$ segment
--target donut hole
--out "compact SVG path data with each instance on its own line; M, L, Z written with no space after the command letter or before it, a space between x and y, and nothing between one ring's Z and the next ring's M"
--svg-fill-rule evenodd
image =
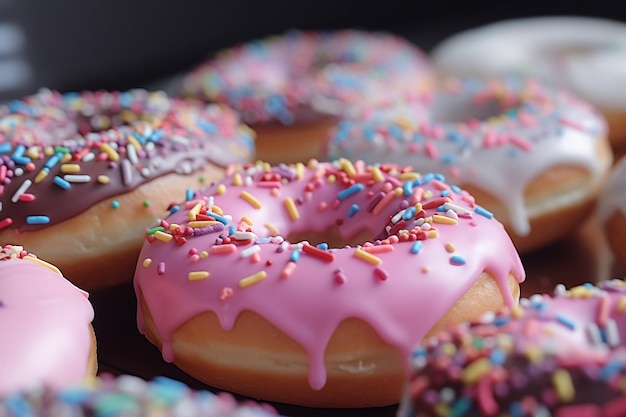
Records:
M469 95L461 94L442 95L436 97L433 103L431 114L431 121L435 124L448 124L463 123L472 120L480 120L482 121L497 117L506 111L519 105L519 101L505 102L496 98L491 98L483 100L478 100Z
M339 227L333 226L322 232L306 231L308 232L292 233L288 234L287 239L290 242L296 243L297 242L306 241L313 245L324 243L328 244L329 248L342 248L348 246L355 247L363 244L368 241L373 241L375 235L368 230L362 230L349 238L341 236Z

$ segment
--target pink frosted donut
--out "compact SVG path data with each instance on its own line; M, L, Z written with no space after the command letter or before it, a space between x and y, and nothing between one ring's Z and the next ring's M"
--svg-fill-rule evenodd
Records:
M95 314L86 293L68 282L56 267L23 250L22 246L7 245L0 247L0 331L3 336L0 345L0 397L19 390L45 386L57 388L78 382L96 373L96 341L91 323Z
M257 158L272 163L305 161L319 156L328 129L336 125L338 116L355 103L375 103L395 92L429 90L434 83L434 76L429 59L419 48L404 39L389 33L352 30L330 31L290 31L282 35L256 40L221 51L212 58L192 71L184 80L183 93L209 101L225 103L240 112L243 118L257 133Z
M366 407L398 403L405 374L404 359L418 340L442 327L516 303L524 273L519 257L503 227L466 192L446 182L440 174L421 174L395 165L370 165L343 159L334 162L271 166L261 163L240 169L172 210L172 214L146 233L146 241L140 255L134 281L139 306L138 323L140 330L162 351L163 357L207 384L264 400L323 407Z
M58 389L25 390L8 396L0 396L0 414L4 417L144 417L152 416L175 417L278 417L277 413L269 404L259 404L251 401L239 402L229 393L213 393L203 390L193 390L181 382L163 377L157 377L150 381L146 381L134 376L128 375L113 376L106 373L86 383L74 384Z
M588 284L566 290L564 286L557 286L554 296L536 295L520 301L520 307L455 327L439 334L415 349L412 356L412 369L398 417L453 415L466 417L515 416L534 415L564 417L595 416L623 416L626 404L623 388L626 377L626 283L620 279L601 283L597 288Z
M626 157L624 155L612 169L609 179L604 187L598 203L597 212L597 217L615 257L622 266L626 268Z
M126 92L103 92L61 93L48 90L0 106L0 245L16 241L58 266L74 284L89 290L131 280L141 242L141 233L151 222L163 216L170 201L181 198L180 189L195 188L224 176L225 167L231 163L244 163L251 159L254 147L252 132L240 122L235 111L216 105L206 106L167 97L164 93L136 89Z
M469 191L505 225L519 251L528 252L553 242L577 229L579 225L591 212L612 161L612 153L606 137L605 119L592 107L566 92L546 87L533 81L494 78L487 81L472 79L449 79L425 101L423 97L408 97L377 107L364 107L351 118L345 118L332 134L326 150L326 158L362 159L369 163L384 161L413 166L422 171L441 172Z

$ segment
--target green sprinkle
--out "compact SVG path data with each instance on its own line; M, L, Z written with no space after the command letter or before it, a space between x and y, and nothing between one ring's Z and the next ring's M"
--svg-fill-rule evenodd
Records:
M143 206L147 208L148 207L150 206L150 202L147 200L146 200L143 202Z
M149 236L154 234L158 231L163 231L165 230L164 227L160 226L156 226L158 227L155 227L146 231L146 236Z

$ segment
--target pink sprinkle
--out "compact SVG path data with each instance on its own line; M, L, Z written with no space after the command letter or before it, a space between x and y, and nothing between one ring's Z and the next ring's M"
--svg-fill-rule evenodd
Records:
M261 257L259 253L257 252L250 257L250 259L252 263L259 263L261 261Z
M431 142L426 142L425 147L426 154L432 159L437 159L438 157L438 151L435 145Z
M572 128L582 131L585 131L584 127L577 123L568 119L562 118L560 118L559 121L562 125Z
M333 275L335 282L339 284L343 284L345 283L347 279L344 273L340 270L335 270L337 271L334 271Z
M387 280L389 276L387 272L383 269L379 267L376 267L374 270L374 276L379 280L383 281Z
M282 271L280 277L283 279L290 278L288 277L292 274L296 267L296 263L291 261L286 264L286 265Z
M528 152L532 151L533 147L532 143L524 139L517 136L509 136L508 138L510 143L511 143L523 150L527 151Z
M165 273L165 264L164 262L160 262L157 267L157 274L160 275L164 275Z
M220 290L219 297L221 301L224 301L232 297L233 293L233 289L229 287L225 287Z
M13 222L12 218L8 217L5 218L1 220L0 221L0 230L1 230L11 225Z
M605 296L600 299L598 306L596 320L596 324L601 328L605 327L608 320L612 302L610 296Z
M476 393L478 405L483 414L491 416L496 414L499 409L498 405L493 396L492 378L486 377L481 379L478 383Z

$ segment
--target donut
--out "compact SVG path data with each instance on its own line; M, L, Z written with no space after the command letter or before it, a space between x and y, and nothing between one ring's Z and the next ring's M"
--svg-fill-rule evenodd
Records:
M192 199L176 206L175 212L148 230L137 264L134 283L138 304L138 328L162 353L163 358L208 385L263 400L313 407L372 407L399 403L405 368L403 359L420 339L444 326L516 303L525 274L518 255L502 225L468 193L448 183L441 174L423 174L391 164L368 165L344 160L272 165L261 163L242 167L222 181L197 192Z
M503 76L512 74L537 78L549 84L569 90L597 107L608 119L610 141L614 148L626 147L626 98L620 93L626 81L622 68L626 67L626 23L602 18L575 16L542 16L505 20L466 30L451 36L435 46L431 55L434 65L441 73L459 76Z
M626 243L625 239L626 235L626 157L624 155L612 169L610 176L604 187L598 203L597 214L597 218L603 230L607 241L617 261L624 267L626 267Z
M476 416L484 417L505 415L512 416L622 416L626 407L626 399L623 388L626 377L626 316L624 308L626 299L626 283L622 280L610 280L597 285L586 284L566 290L562 285L557 286L553 296L537 294L522 300L517 308L454 327L435 336L414 349L411 360L412 370L405 386L404 394L398 417L454 415L467 417Z
M592 209L612 161L612 151L606 136L605 119L589 105L565 91L547 87L535 81L509 78L493 78L489 80L458 78L448 78L427 100L406 97L379 107L364 106L350 117L346 117L332 133L324 154L326 159L347 158L364 160L369 163L377 161L389 161L403 166L410 165L427 172L441 172L466 189L504 224L518 250L525 253L541 248L576 230Z
M166 97L165 93L144 91L60 93L56 91L42 90L37 94L0 106L0 244L18 242L34 253L59 267L74 284L89 290L131 281L145 227L166 214L169 202L185 197L180 190L196 188L222 177L228 164L249 161L254 152L253 132L239 122L238 115L230 109L216 105L207 106Z
M329 129L336 125L338 115L352 104L363 102L376 102L396 91L426 91L435 81L429 58L421 50L406 40L393 34L344 29L332 31L290 31L282 35L258 39L223 50L191 71L183 80L182 94L208 101L225 103L242 113L243 121L252 127L257 135L257 159L274 164L306 161L319 156Z
M15 245L0 246L0 331L2 335L0 346L0 396L8 395L16 391L42 386L57 388L78 382L95 375L97 367L96 356L96 342L92 324L94 312L87 294L67 281L56 267Z
M82 417L202 416L211 417L264 417L279 416L271 405L245 401L239 402L229 393L213 393L206 390L194 390L183 383L166 377L156 377L148 382L138 377L124 374L117 376L110 374L103 374L90 381L57 389L46 388L21 391L7 396L0 396L0 414L4 417L59 417L63 416Z

